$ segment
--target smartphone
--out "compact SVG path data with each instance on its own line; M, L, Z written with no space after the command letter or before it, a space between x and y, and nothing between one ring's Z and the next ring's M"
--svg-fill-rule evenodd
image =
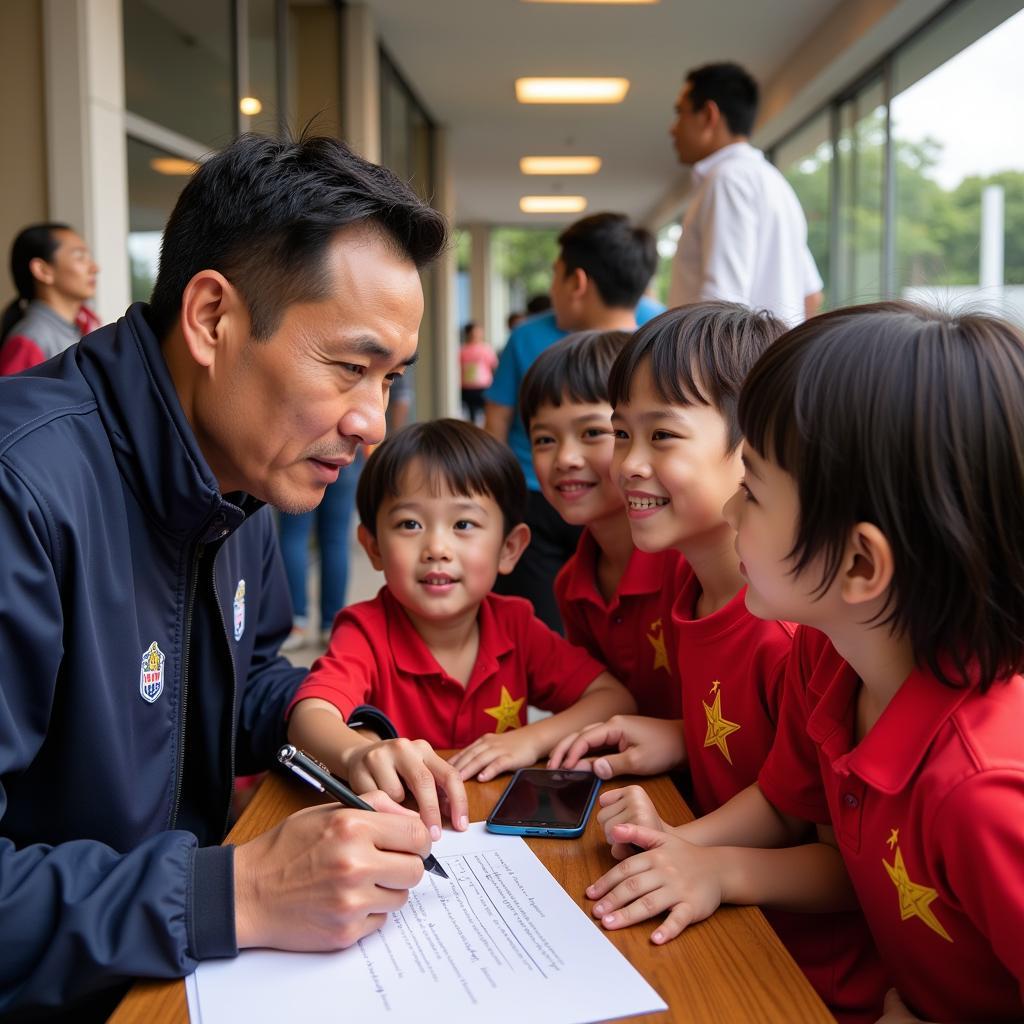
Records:
M579 837L583 832L602 781L590 772L540 769L518 769L486 821L487 830L498 834L572 838Z

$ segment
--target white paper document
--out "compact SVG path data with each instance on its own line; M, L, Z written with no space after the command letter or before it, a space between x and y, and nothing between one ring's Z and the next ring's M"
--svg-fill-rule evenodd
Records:
M482 823L474 823L466 833L447 833L432 849L450 877L447 881L427 872L402 909L391 914L386 926L344 951L324 954L247 950L233 960L203 961L186 987L192 1024L225 1024L229 1022L319 1024L394 1022L422 1024L581 1024L667 1009L666 1004L573 901L520 838L487 834Z

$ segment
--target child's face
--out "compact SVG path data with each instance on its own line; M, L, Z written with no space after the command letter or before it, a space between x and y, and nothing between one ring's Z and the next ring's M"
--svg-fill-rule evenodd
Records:
M529 539L529 529L520 523L505 536L502 511L490 495L476 494L469 497L452 493L442 481L438 494L431 494L430 484L417 460L406 468L396 497L386 499L378 511L375 538L360 526L360 538L375 568L383 571L389 589L412 617L437 623L455 620L466 614L475 615L479 604L492 588L498 574L510 572Z
M812 563L798 577L792 574L793 560L788 556L793 546L799 514L799 498L795 479L771 460L761 457L747 444L741 448L745 472L740 486L725 507L726 519L736 531L736 549L741 561L740 570L748 584L745 600L749 612L761 618L813 624L827 607L828 600L812 593L811 582L821 578L820 566Z
M611 471L625 500L634 542L639 549L650 552L684 547L706 537L709 541L728 529L723 516L723 506L736 489L743 474L739 450L728 452L728 426L716 408L699 404L681 405L666 403L653 387L649 361L642 363L630 384L630 401L615 408L612 421L616 433Z
M534 468L544 496L566 522L576 525L586 525L600 519L624 512L622 497L610 474L614 443L611 421L612 407L607 403L578 403L565 401L559 406L545 404L538 409L530 424L530 437Z

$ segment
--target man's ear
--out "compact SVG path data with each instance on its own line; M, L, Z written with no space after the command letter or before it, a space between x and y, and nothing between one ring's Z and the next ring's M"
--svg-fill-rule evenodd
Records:
M54 278L54 274L52 266L45 260L40 257L34 257L29 262L28 266L33 279L45 285L52 285Z
M700 111L704 118L704 124L706 129L710 132L714 132L723 121L721 111L716 101L708 99Z
M591 286L591 280L584 270L580 268L576 268L566 275L571 279L571 295L575 298L582 298Z
M357 537L359 542L364 549L374 569L378 571L383 571L383 562L377 538L361 523L357 526Z
M894 570L892 547L883 532L876 525L861 522L852 527L843 560L843 565L840 575L841 584L840 593L843 602L852 605L861 605L884 599L892 582Z
M249 331L249 319L247 309L238 292L222 274L213 270L201 270L189 281L183 292L180 313L181 331L190 354L197 365L210 369L214 367L217 353L222 350L231 338L243 333L247 339Z
M498 572L502 575L506 575L512 572L521 556L528 546L531 538L530 528L524 523L520 523L512 528L504 539L499 558Z

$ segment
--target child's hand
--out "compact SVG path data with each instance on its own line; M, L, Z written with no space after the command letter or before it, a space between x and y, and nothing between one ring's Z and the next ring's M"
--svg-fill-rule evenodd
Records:
M644 775L660 774L677 766L685 759L685 746L681 720L667 720L631 715L615 715L606 722L594 724L562 740L554 747L548 762L548 768L591 770L600 778L607 779L623 774ZM593 758L583 756L591 750L610 746L617 747L618 753Z
M904 1004L896 989L890 989L885 996L883 1016L875 1024L925 1024L921 1019L915 1016Z
M361 744L347 752L346 773L350 784L355 791L379 789L398 802L404 799L406 786L416 801L420 816L429 830L433 841L440 839L442 822L439 789L444 794L450 819L457 830L468 828L468 800L462 779L457 771L436 753L427 741L398 739Z
M586 889L587 897L598 901L591 912L609 929L624 928L668 910L667 918L653 931L652 942L663 945L679 934L688 926L709 917L722 903L722 886L717 873L718 859L716 849L694 846L670 833L658 832L636 825L619 825L613 828L613 839L617 844L641 846L643 851L624 860Z
M598 815L598 821L604 830L606 838L611 847L612 856L617 860L621 860L637 852L633 846L616 842L613 836L613 830L616 825L623 824L639 825L653 831L668 831L669 827L660 817L649 797L640 786L632 786L602 793L599 798L599 804L602 808Z
M532 766L544 754L533 741L529 732L524 729L517 729L500 734L494 733L486 734L452 757L451 766L459 771L462 781L477 777L480 782L489 781L499 774L519 768Z

